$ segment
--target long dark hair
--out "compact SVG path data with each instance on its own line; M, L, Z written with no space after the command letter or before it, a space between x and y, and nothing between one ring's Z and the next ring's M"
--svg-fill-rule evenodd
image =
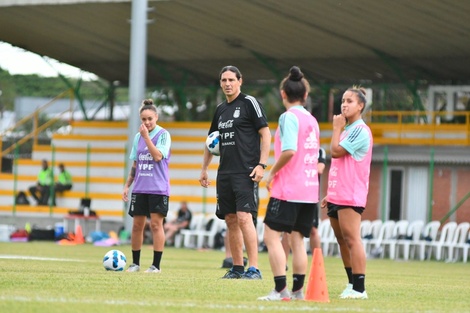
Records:
M305 100L305 94L310 91L310 85L308 81L304 78L304 74L301 71L299 67L294 66L289 70L289 74L281 81L280 86L280 90L284 91L287 97L288 102L292 103L298 101L304 104Z

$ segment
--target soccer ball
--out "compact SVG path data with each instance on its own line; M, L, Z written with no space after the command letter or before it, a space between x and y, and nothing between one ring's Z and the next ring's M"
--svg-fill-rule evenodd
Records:
M126 265L126 257L122 251L118 250L109 250L105 255L103 259L103 265L106 270L111 271L123 271Z
M219 149L220 141L220 136L219 131L215 131L208 135L208 136L206 140L206 145L210 153L216 156L219 156L220 154L220 147Z

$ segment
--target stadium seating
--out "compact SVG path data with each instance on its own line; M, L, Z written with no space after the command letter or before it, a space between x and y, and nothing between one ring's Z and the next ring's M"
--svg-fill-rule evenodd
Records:
M128 203L122 202L122 189L128 174L127 166L129 153L126 149L128 142L128 125L126 121L75 121L71 122L71 132L67 134L53 134L51 145L34 145L31 159L19 159L17 163L17 176L10 173L0 173L0 216L14 215L26 218L32 216L62 219L69 211L78 209L81 198L92 198L91 208L104 223L123 223L127 215ZM162 121L159 125L167 129L172 136L172 150L170 166L171 195L169 205L169 211L177 211L181 201L187 201L192 212L211 213L215 212L216 196L215 182L218 158L214 158L208 168L209 176L213 183L210 188L202 188L198 180L202 160L203 146L210 125L206 122L185 124ZM73 189L63 193L56 198L57 206L16 205L14 213L12 207L15 191L25 191L36 182L42 159L51 160L50 166L55 169L57 164L64 163L73 178ZM260 188L260 209L266 207L268 193L266 188ZM11 183L16 179L15 185Z

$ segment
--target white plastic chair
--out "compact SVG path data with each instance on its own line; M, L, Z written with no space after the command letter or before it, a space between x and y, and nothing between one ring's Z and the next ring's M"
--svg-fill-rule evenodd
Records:
M225 221L218 218L218 217L214 216L213 218L207 220L207 222L204 229L196 233L197 239L197 248L204 248L202 247L212 248L214 247L214 243L215 237L218 231L220 231L225 225ZM207 225L212 219L212 224L210 225L210 229L207 229Z
M325 219L322 223L321 225L322 229L321 230L319 229L321 237L322 254L325 256L332 255L336 252L336 248L338 244L335 236L333 228L331 227L331 223L329 219Z
M457 255L460 250L461 248L462 250L462 261L465 263L467 263L468 257L468 255L470 251L470 233L469 231L468 236L466 242L465 242L461 245L457 245L455 248Z
M426 257L426 245L436 240L438 233L439 229L441 225L440 221L430 221L425 225L423 230L422 237L419 241L418 243L412 243L410 246L411 251L409 252L413 252L413 256L415 256L416 248L418 248L418 256L420 261L423 261Z
M407 220L400 220L395 223L394 228L393 228L391 237L387 238L383 240L381 245L382 247L382 252L381 256L384 257L387 252L388 252L390 260L395 258L395 256L396 244L401 237L406 237L407 230L409 225L409 221Z
M326 218L320 222L317 230L319 236L321 241L325 236L326 238L328 231L331 226L329 218Z
M454 236L455 231L457 227L457 223L452 221L445 224L444 225L438 237L440 238L425 245L428 253L428 259L431 259L434 254L436 260L442 260L442 252L444 244L450 244Z
M360 226L360 230L361 238L363 238L367 236L369 234L371 225L372 222L369 220L362 220Z
M458 224L451 242L449 243L445 243L442 248L443 249L442 253L445 254L447 251L447 260L448 262L457 261L457 257L454 257L454 249L459 246L465 244L468 238L468 235L470 227L470 223L468 222L463 222Z
M407 229L406 238L397 240L395 254L394 259L400 258L400 250L404 251L403 252L403 259L408 261L410 253L410 247L414 244L418 244L420 240L424 225L424 221L420 220L417 220L410 223Z
M362 220L360 226L360 232L361 238L363 245L365 251L364 237L365 238L370 233L370 229L371 225L372 222L369 220Z
M197 232L202 230L205 224L205 214L193 214L190 224L189 229L183 229L178 232L175 236L175 247L179 249L183 243L183 247L191 248L196 247L197 241Z
M363 245L365 250L366 254L370 254L372 247L371 241L379 236L380 228L381 228L383 223L381 219L377 219L372 221L371 222L368 233L367 234L362 236Z
M307 253L312 252L313 254L313 251L311 251L310 244L310 242L311 238L304 238L304 244ZM317 232L320 239L321 242L321 238L320 229L322 221L320 219L318 222ZM328 221L330 220L328 219L327 219Z
M380 228L380 230L377 237L376 238L372 238L369 242L370 245L373 246L372 250L370 251L370 255L383 257L383 250L382 243L383 241L391 238L393 234L393 230L396 222L392 220L389 220L384 222Z
M265 231L264 224L264 218L258 217L257 219L256 232L257 230L258 245L264 244L264 229Z

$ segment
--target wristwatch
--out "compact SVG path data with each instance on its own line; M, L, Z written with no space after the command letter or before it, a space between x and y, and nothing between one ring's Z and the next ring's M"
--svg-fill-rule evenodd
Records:
M267 165L262 163L258 163L258 165L262 167L264 169L268 168L267 167Z

